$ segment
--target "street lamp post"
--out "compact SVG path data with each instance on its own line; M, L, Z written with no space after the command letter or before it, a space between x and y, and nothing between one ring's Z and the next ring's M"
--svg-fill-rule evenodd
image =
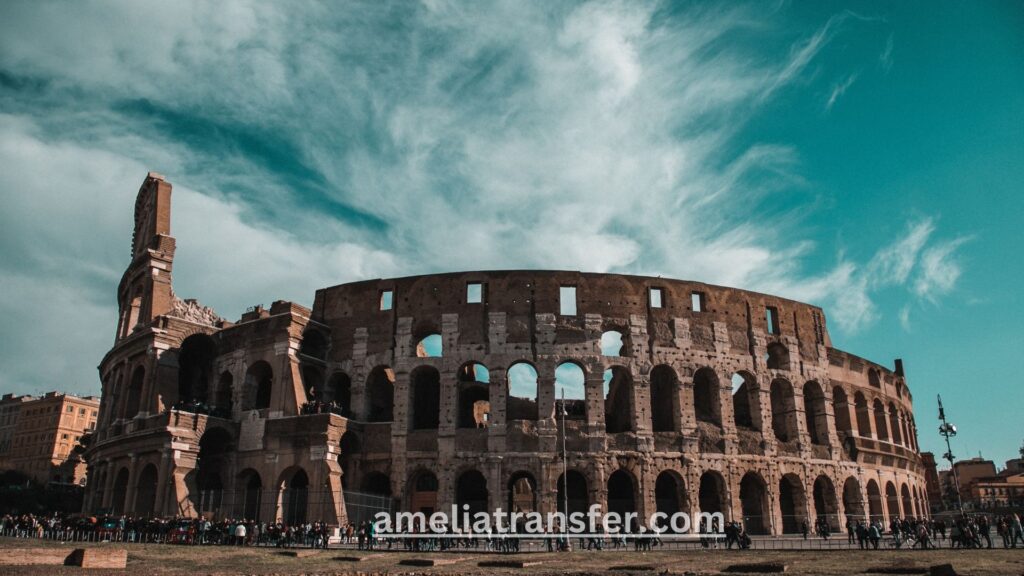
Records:
M947 451L943 456L950 464L956 495L958 509L961 515L964 516L964 512L958 477L954 464L954 456L951 449L950 438L957 434L957 430L956 426L946 421L944 410L941 399L941 395L938 395L939 418L942 423L939 428L939 432L945 439L947 446Z

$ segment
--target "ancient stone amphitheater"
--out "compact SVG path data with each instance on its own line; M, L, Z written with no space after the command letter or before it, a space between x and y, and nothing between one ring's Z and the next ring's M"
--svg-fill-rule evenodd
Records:
M138 193L132 261L117 290L121 314L115 344L99 365L103 388L99 429L88 451L89 477L86 508L94 512L328 521L336 524L361 519L378 510L448 510L453 503L480 510L582 510L595 503L613 511L719 512L745 522L751 533L792 533L822 517L841 530L849 519L922 516L928 510L911 400L899 359L893 370L832 347L823 311L818 307L760 293L664 278L557 271L468 272L355 282L317 290L312 309L285 301L251 309L234 323L193 301L177 299L170 286L175 240L170 235L170 184L151 172Z

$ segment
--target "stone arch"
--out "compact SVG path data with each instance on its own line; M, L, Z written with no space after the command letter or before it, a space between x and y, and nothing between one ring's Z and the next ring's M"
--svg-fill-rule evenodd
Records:
M235 516L246 520L259 521L261 516L263 484L260 474L252 468L246 468L236 476L235 487L235 493L242 498L237 499Z
M607 433L619 433L633 430L632 420L633 412L633 380L628 369L621 366L613 366L604 371L605 401L605 427Z
M610 330L602 333L600 341L601 355L609 357L619 357L628 356L628 340L623 333L617 330Z
M844 389L840 386L833 387L833 394L832 401L837 431L852 433L852 425L849 414L848 397Z
M441 334L436 332L425 335L418 340L416 348L416 356L420 358L439 357L443 357L443 339Z
M865 517L864 503L862 499L860 484L856 477L850 476L845 481L843 487L843 502L844 514L848 523L850 520L857 521L863 521Z
M699 480L698 497L698 503L700 512L705 513L725 513L725 508L724 504L728 501L728 497L725 480L719 472L712 470L708 470L701 475Z
M869 520L872 522L884 523L884 514L881 493L878 484L874 479L870 479L867 483L868 506Z
M300 344L299 355L304 356L310 359L317 360L322 362L326 360L329 344L328 336L321 330L309 328L305 331Z
M440 372L432 366L420 366L412 371L410 375L410 409L411 415L410 430L435 430L439 428L440 406Z
M114 515L120 515L126 513L126 495L128 491L128 485L130 473L127 467L122 467L118 472L115 477L110 500L112 511Z
M870 418L870 412L865 395L859 391L855 393L855 408L857 420L857 432L860 437L870 438L872 433Z
M871 368L868 372L869 385L876 388L881 388L881 380L879 371L875 368Z
M134 510L134 514L138 516L151 517L156 514L156 502L158 487L158 474L157 467L151 463L145 466L140 474L136 483L136 492Z
M816 520L824 520L832 530L838 529L841 524L837 497L835 488L831 478L823 474L815 479L813 487L813 498L816 516Z
M912 515L916 516L909 488L906 483L903 483L900 489L903 514L904 517L908 517Z
M144 366L139 365L133 371L128 388L125 408L124 417L129 419L135 417L141 410L143 401L142 396L146 373Z
M586 371L577 361L567 360L559 364L555 370L555 413L560 414L563 408L563 392L565 397L564 408L566 415L566 419L577 420L587 420L586 393Z
M234 378L230 371L225 371L220 374L214 398L214 412L218 415L227 418L231 417L233 406L233 380Z
M891 434L892 442L895 444L903 444L900 426L898 412L894 403L890 401L888 405L889 413L889 429Z
M885 496L886 512L890 523L893 519L901 518L899 497L897 490L893 482L890 481L885 483Z
M178 402L196 402L204 404L209 401L209 394L213 378L214 362L217 356L217 345L212 337L203 333L197 333L189 336L181 342L178 353Z
M507 510L511 512L516 512L527 513L537 511L537 483L533 475L527 471L517 471L510 476L507 486L508 493Z
M889 437L886 420L884 405L880 399L876 398L873 402L874 421L876 428L877 437L879 440L888 441Z
M772 425L776 439L782 442L787 442L797 440L798 430L795 399L792 385L787 380L779 378L771 383L770 394L772 413Z
M459 368L457 379L458 383L458 401L457 428L484 428L488 426L491 411L490 406L489 371L483 364L476 362L468 362Z
M748 372L741 371L733 374L732 379L732 395L734 422L737 428L759 431L761 427L760 400L760 393L756 378Z
M422 512L427 515L431 514L436 510L438 502L438 480L435 474L428 470L419 470L412 475L409 485L411 488L409 491L409 509L413 512Z
M805 421L807 432L812 444L823 445L829 445L829 436L827 422L825 396L819 383L812 380L805 383L803 390L803 395L805 414Z
M680 420L680 412L678 400L679 396L679 381L675 371L670 366L662 364L654 367L650 373L650 406L652 422L652 428L654 432L677 432L681 429Z
M197 462L195 481L198 493L192 497L194 507L201 514L209 514L213 517L220 517L225 486L235 450L234 440L230 432L220 427L210 427L205 430L198 443L199 448Z
M395 375L391 368L384 366L376 366L367 377L365 387L365 410L367 422L393 422L394 394Z
M309 477L303 468L299 466L291 466L282 472L278 483L279 495L278 508L280 512L278 516L285 524L294 525L305 523L307 519L307 511L309 499Z
M524 420L535 421L538 417L538 374L536 368L530 363L526 361L516 361L508 369L506 374L508 389L506 414L508 420Z
M671 518L675 513L689 512L685 482L678 472L671 470L664 470L657 477L655 483L655 503L656 511L665 514L666 518ZM659 526L665 530L670 530L670 525L667 520Z
M460 514L468 513L471 519L478 512L488 512L489 493L486 479L482 473L475 469L465 470L457 477L455 489L455 502Z
M348 488L350 479L355 476L355 470L358 465L358 457L362 451L362 443L358 435L353 430L347 430L342 436L339 442L339 448L338 463L342 470L341 482L343 488Z
M322 401L337 407L341 415L347 418L352 418L351 391L351 379L348 374L342 371L336 371L330 378L324 389L322 397Z
M788 348L784 345L778 342L772 342L767 347L767 356L766 360L767 368L773 370L779 370L786 371L790 370L790 354Z
M579 470L570 469L566 473L559 476L556 490L557 510L564 513L567 507L570 515L575 512L586 513L590 504L587 478Z
M770 517L770 505L767 494L767 485L760 474L750 470L742 478L740 484L740 498L744 525L750 534L770 534L770 529L769 521Z
M305 363L300 368L300 373L306 400L310 402L323 399L324 390L324 372L321 366Z
M244 394L242 406L242 411L265 409L270 407L272 398L273 382L273 370L267 362L261 360L254 363L247 370L243 392Z
M620 468L609 475L607 482L607 512L619 514L624 520L627 513L637 512L636 503L637 498L636 489L636 483L632 475L627 471Z
M795 474L790 473L782 476L779 483L779 501L782 520L782 534L800 533L803 524L807 522L806 511L806 494L800 477Z
M390 477L385 473L378 471L374 471L365 474L361 481L359 490L364 494L368 494L385 497L392 497L392 491Z
M693 377L693 404L697 421L708 422L720 427L722 423L721 417L720 386L717 374L710 368L705 367L697 370Z

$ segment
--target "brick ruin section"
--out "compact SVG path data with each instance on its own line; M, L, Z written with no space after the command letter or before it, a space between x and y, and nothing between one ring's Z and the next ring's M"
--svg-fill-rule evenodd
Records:
M550 511L600 504L603 508L649 515L656 511L720 511L729 519L742 519L752 532L783 534L823 516L840 529L848 519L924 516L928 509L911 399L900 360L892 370L832 347L821 308L764 294L692 282L645 277L553 271L470 272L357 282L317 290L312 310L286 301L248 311L237 323L226 322L196 302L178 300L171 289L170 185L153 173L140 189L132 261L119 289L121 319L115 344L99 366L103 387L99 430L87 456L90 472L86 509L96 511L347 521L366 512L346 509L354 494L377 495L402 510L448 510L450 506ZM580 397L566 401L568 498L562 498L561 420L555 380L556 368L569 362L584 373ZM510 395L509 371L524 363L536 373L536 383ZM301 414L302 404L316 400L335 403L335 413ZM621 351L602 350L602 337L613 332L622 340ZM423 338L439 335L441 355L431 356ZM575 311L563 308L569 288L574 288Z

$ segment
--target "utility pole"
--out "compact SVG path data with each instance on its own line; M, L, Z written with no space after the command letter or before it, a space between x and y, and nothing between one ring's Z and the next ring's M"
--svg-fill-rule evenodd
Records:
M958 509L961 515L964 516L964 512L957 472L954 465L954 456L951 449L950 437L956 436L957 432L956 426L946 421L945 413L941 399L941 395L938 395L939 418L942 423L939 428L939 432L945 439L947 446L947 451L943 456L950 464L952 477L953 477Z

